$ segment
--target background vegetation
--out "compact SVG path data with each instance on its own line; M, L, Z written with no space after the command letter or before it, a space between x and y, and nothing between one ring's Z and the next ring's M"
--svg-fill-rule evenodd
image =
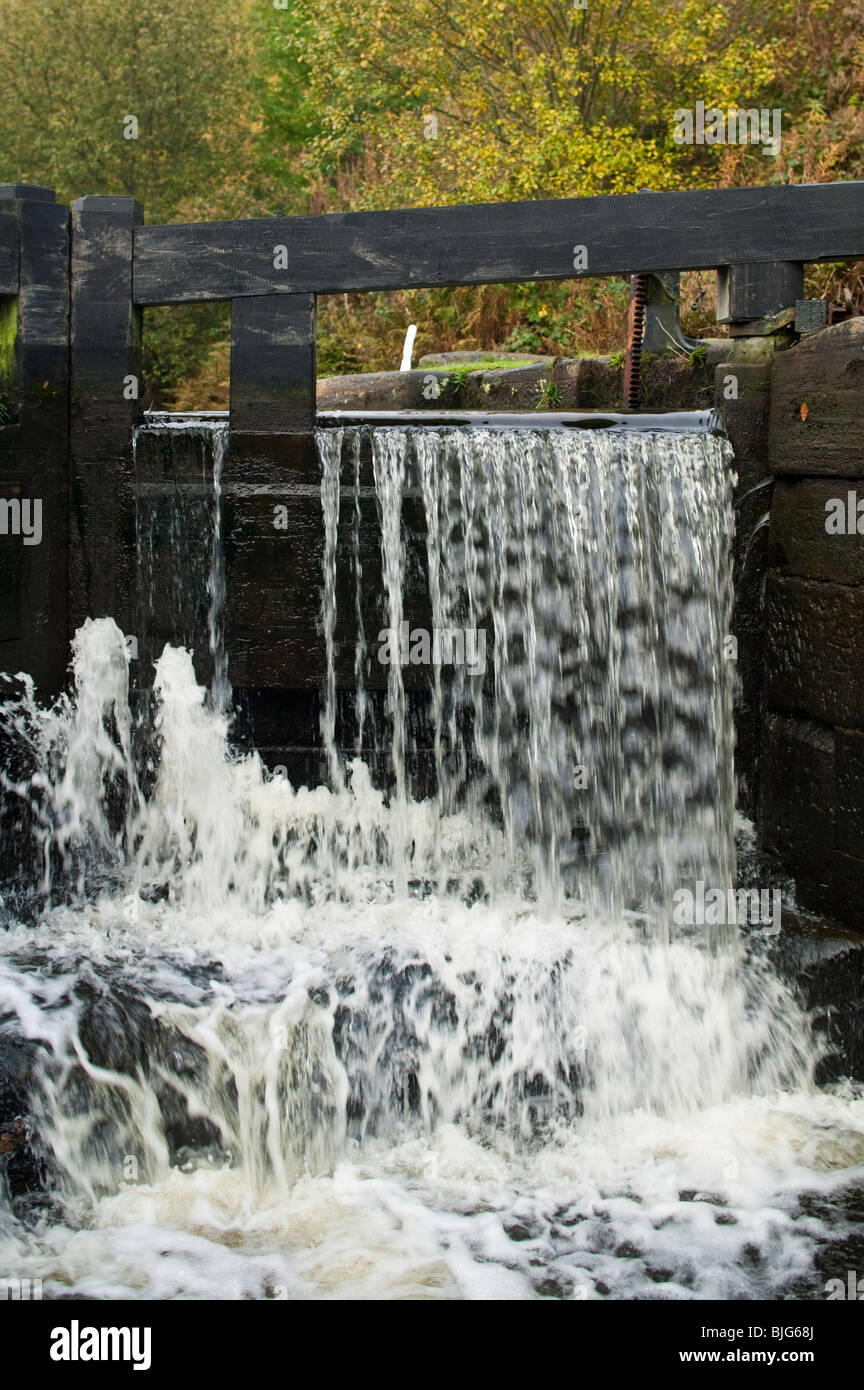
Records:
M723 5L674 0L506 0L376 0L372 5L303 0L0 0L0 180L50 183L66 201L89 192L134 194L149 221L168 221L747 184L813 182L864 177L864 0L727 0ZM497 347L571 355L621 347L628 294L625 282L580 282L336 297L322 301L318 367L322 374L396 367L407 323L419 323L417 351ZM146 333L149 400L175 406L217 406L227 401L228 323L224 305L148 311ZM707 105L782 108L783 153L773 160L754 147L674 145L673 113L702 99ZM685 276L683 300L689 332L711 329L714 276ZM844 281L860 294L861 267L820 267L812 274L809 294L833 294ZM128 115L138 118L138 139L123 137Z

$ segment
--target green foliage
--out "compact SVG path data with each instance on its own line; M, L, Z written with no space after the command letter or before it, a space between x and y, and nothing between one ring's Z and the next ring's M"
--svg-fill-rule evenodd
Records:
M303 21L285 25L283 62L302 65L322 122L305 156L311 179L328 183L337 205L376 206L558 196L712 184L729 171L722 163L730 151L673 144L673 112L701 100L722 105L777 105L777 91L806 96L777 43L778 28L801 54L801 5L795 0L779 0L771 7L745 0L707 6L694 0L594 0L582 11L569 0L474 0L468 11L454 0L381 0L361 11L322 0L305 0ZM817 0L810 8L851 35L855 26L841 0ZM767 177L760 151L732 152L742 172ZM376 177L351 180L351 171L359 162ZM827 67L837 69L836 44L824 54ZM826 48L818 24L807 38ZM815 89L828 94L828 73ZM813 102L802 113L813 120Z
M137 196L151 221L208 215L230 207L241 213L241 194L257 171L248 161L251 145L249 65L251 59L248 0L77 0L2 0L0 143L3 179L47 183L65 200L91 193ZM127 118L137 119L137 138L127 138L133 129Z
M461 364L456 366L448 376L448 382L457 392L462 390L471 372L476 369L472 365L466 364Z
M536 409L541 410L551 410L560 406L563 398L560 387L553 381L545 378L537 383L538 403Z
M18 303L15 297L1 297L0 302L0 391L7 395L11 395L17 376L17 365Z
M64 201L90 192L134 194L151 222L550 197L663 189L847 179L864 177L864 0L591 0L584 10L566 0L378 0L372 5L339 5L327 0L177 0L0 0L0 180L50 184ZM322 375L397 367L407 324L418 323L417 353L461 349L574 355L619 350L625 334L628 293L626 281L577 281L330 297L319 303L319 370ZM223 311L202 305L199 310L153 310L144 329L149 387L155 402L223 404L227 398L228 332ZM675 145L675 111L705 104L783 109L783 155L767 160L758 147ZM808 273L808 293L864 292L859 272L843 266ZM694 336L712 330L711 297L700 282L698 306L684 307L684 330ZM124 140L124 117L138 118L138 140Z
M301 166L300 152L308 148L322 133L322 113L311 96L310 74L304 57L297 51L302 37L305 45L309 43L307 9L303 0L285 0L285 8L277 9L271 4L255 4L251 12L251 27L257 60L251 80L257 108L255 147L256 158L274 192L272 212L294 213L307 211L307 173Z
M179 306L163 306L144 310L143 363L145 394L142 403L146 407L175 409L180 408L211 408L227 402L230 330L230 305L223 303L204 303ZM208 399L189 399L180 384L200 376L208 366L215 372L217 391Z

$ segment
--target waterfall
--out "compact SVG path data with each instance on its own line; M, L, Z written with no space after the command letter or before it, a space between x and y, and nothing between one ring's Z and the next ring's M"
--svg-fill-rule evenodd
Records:
M420 665L428 674L438 816L462 814L503 846L492 871L500 883L514 872L529 872L537 892L575 891L597 910L663 909L673 888L697 879L728 885L734 876L731 694L733 665L723 655L731 614L731 490L728 446L716 435L465 429L390 429L368 431L381 524L382 634L388 634L375 647L359 627L354 666L356 684L385 668L391 778L402 825L412 762L420 752L406 709L405 672ZM343 767L335 741L336 538L340 520L339 461L347 445L359 459L361 431L318 431L324 479L326 698L323 728L330 768L339 776ZM429 627L404 626L404 595L416 587L417 558L425 560ZM420 496L425 516L425 552L407 550L403 500ZM360 619L363 575L355 538L355 613Z
M222 500L221 479L228 439L228 430L223 426L215 428L213 436L213 510L210 567L208 579L208 637L213 670L211 693L215 707L220 710L227 709L231 694L228 677L223 625L225 597L224 560L222 544Z
M55 1206L36 1220L30 1196L9 1190L0 1241L8 1270L40 1278L51 1295L142 1298L643 1297L774 1297L810 1276L820 1225L800 1205L805 1188L839 1189L864 1156L864 1102L848 1088L816 1091L810 1021L767 961L759 931L675 921L673 898L684 887L727 890L734 880L730 624L731 457L723 439L707 433L416 428L321 430L323 558L321 624L327 667L321 727L331 784L302 788L231 748L229 704L197 676L189 650L169 641L157 657L143 754L136 744L126 640L110 617L87 621L74 639L72 693L44 710L27 683L2 708L4 736L24 742L33 774L5 780L5 793L29 808L45 889L38 911L0 910L0 1070L17 1076ZM201 564L214 669L222 643L218 464L199 497L210 518ZM372 509L379 520L380 554L365 549ZM150 523L138 530L146 589Z
M138 586L137 643L141 661L152 662L168 637L201 655L210 653L210 698L215 708L226 713L231 695L224 635L225 580L222 535L222 476L228 442L228 429L225 420L201 418L179 422L162 414L147 418L134 432L133 449L138 487L136 518ZM141 439L150 436L158 447L159 468L145 474L141 462ZM154 630L154 615L158 610L170 624L170 632Z

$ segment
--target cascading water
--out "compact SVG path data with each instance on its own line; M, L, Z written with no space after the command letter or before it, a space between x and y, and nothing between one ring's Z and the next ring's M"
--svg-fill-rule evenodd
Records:
M44 904L27 922L8 905L0 969L0 1061L21 1083L51 1195L15 1196L0 1232L6 1269L43 1280L45 1296L288 1298L768 1297L813 1286L813 1253L840 1219L836 1196L864 1158L864 1106L849 1087L816 1091L809 1023L756 948L736 927L676 927L670 907L674 890L701 882L723 889L733 881L730 668L723 651L729 621L730 457L713 434L395 429L321 431L324 567L321 616L328 667L322 728L332 785L302 789L230 750L228 709L197 684L189 653L168 645L156 663L148 778L140 776L128 696L129 648L111 619L87 621L73 643L74 694L45 712L27 689L3 710L6 734L25 746L33 772L5 785L38 849ZM337 746L337 658L343 617L352 624L357 733L351 757ZM381 519L382 630L369 627L359 523L370 505ZM389 768L376 780L360 757L374 683L385 684ZM428 670L426 734L407 709L412 652ZM354 585L346 615L336 602L340 525L346 525ZM423 738L434 762L434 789L421 800L414 776ZM420 585L430 629L410 618L404 667L403 625ZM408 533L405 498L426 521L419 553ZM372 447L374 491L361 488L361 452ZM464 660L439 659L458 632Z
M592 437L559 431L384 429L372 432L375 486L381 510L386 629L399 653L386 666L394 802L405 805L410 752L402 665L422 664L433 670L432 713L438 812L446 817L461 809L474 826L503 831L499 878L519 863L553 897L563 888L612 911L668 903L669 893L690 875L721 884L733 878L731 664L723 656L732 600L727 559L731 528L729 467L721 442L713 435L670 434L661 451L654 436L597 431ZM331 768L342 774L335 739L336 535L339 523L339 471L344 441L339 432L321 431L327 574L324 603L328 674L323 730ZM412 584L402 525L403 494L423 498L431 630L405 628L402 597ZM435 634L455 634L468 659L436 661L432 650ZM359 614L362 578L356 584Z
M208 637L213 670L211 691L216 707L221 710L227 709L231 694L228 676L223 624L225 595L224 558L222 545L221 482L228 437L228 430L223 427L215 430L213 440L213 517L210 572L208 579Z
M220 418L179 422L157 414L135 430L133 444L138 481L137 546L139 602L137 645L142 660L154 659L169 634L153 630L154 615L158 610L169 624L172 641L197 650L205 645L209 656L211 700L217 709L227 711L231 696L224 637L224 559L222 543L222 475L228 439L228 425ZM142 470L139 445L143 437L154 437L161 449L160 468L150 467L149 476ZM184 454L175 446L182 441Z

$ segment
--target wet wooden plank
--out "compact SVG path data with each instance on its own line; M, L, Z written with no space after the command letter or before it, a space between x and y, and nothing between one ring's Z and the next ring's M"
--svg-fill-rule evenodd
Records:
M245 432L268 434L312 432L315 422L315 299L311 294L296 295L270 295L236 300L232 307L231 344L230 426L232 435Z

